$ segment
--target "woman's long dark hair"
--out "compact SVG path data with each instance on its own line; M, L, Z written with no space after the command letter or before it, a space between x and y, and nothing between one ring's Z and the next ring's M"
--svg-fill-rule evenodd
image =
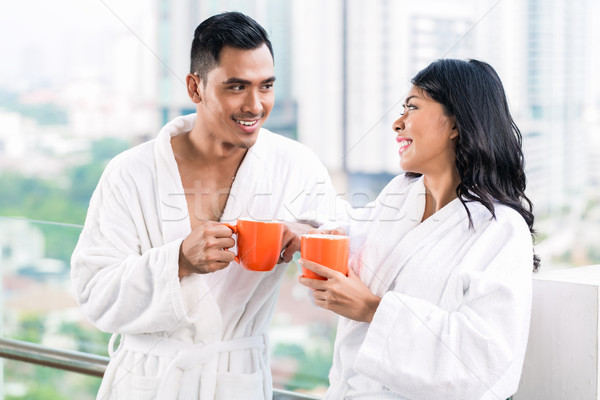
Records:
M524 218L533 237L535 233L533 228L534 220L532 201L525 195L526 181L522 148L522 134L512 119L501 80L494 69L487 63L476 60L467 61L448 59L442 59L434 62L417 74L412 80L413 85L421 89L436 102L442 104L447 115L454 116L459 134L456 143L456 165L461 181L457 188L457 195L467 211L472 227L472 219L466 203L476 201L484 205L495 219L494 205L495 201L513 208ZM534 254L534 270L538 269L540 262L539 257Z

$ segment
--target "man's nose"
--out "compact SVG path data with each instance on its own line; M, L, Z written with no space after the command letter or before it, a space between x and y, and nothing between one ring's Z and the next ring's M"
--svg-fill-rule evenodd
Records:
M262 106L261 102L260 95L257 91L249 91L244 100L241 112L246 112L254 114L259 114L262 110Z

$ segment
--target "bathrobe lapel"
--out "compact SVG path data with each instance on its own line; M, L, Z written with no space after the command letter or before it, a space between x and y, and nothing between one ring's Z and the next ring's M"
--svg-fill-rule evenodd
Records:
M466 218L466 213L462 204L458 199L452 201L425 221L421 222L425 206L425 188L421 177L409 190L406 201L398 211L398 219L392 222L387 217L385 221L375 221L376 229L370 230L373 234L368 237L365 249L375 249L379 254L382 266L361 267L361 276L373 291L376 294L381 296L391 288L388 283L395 281L398 275L414 254L430 243L445 235L461 221ZM386 241L386 237L402 237L399 242ZM369 255L364 259L373 259ZM378 270L376 276L372 271Z

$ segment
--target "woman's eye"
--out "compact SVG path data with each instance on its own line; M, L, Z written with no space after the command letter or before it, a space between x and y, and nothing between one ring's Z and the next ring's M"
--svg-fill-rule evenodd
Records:
M414 110L417 109L416 106L415 106L411 104L405 104L404 106L403 104L403 109L401 111L400 116L402 116L408 111Z

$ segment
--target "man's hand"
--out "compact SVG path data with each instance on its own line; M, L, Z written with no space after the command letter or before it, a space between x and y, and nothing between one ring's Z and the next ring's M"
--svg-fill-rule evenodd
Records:
M348 277L339 272L313 262L301 259L300 262L302 266L328 279L322 280L307 278L300 276L299 283L312 289L316 305L350 319L361 322L371 322L381 300L381 298L372 293L368 287L364 284L350 267L348 271Z
M308 224L299 222L285 222L281 251L282 253L278 263L282 262L287 263L291 261L295 252L300 251L301 241L300 237L301 235L310 233L340 235L345 235L346 233L343 228L339 228L324 230L315 229L314 227Z
M291 261L295 252L300 250L301 241L300 236L315 229L313 226L299 222L285 222L280 254L281 254L278 263L287 263Z
M338 228L326 229L314 229L307 233L314 234L335 235L346 235L346 232L344 228L336 227Z
M205 221L198 226L185 238L180 247L179 262L179 277L180 279L193 273L203 274L218 271L228 266L235 258L234 253L226 249L235 246L235 241L232 237L233 233L231 229L224 225L213 221Z

